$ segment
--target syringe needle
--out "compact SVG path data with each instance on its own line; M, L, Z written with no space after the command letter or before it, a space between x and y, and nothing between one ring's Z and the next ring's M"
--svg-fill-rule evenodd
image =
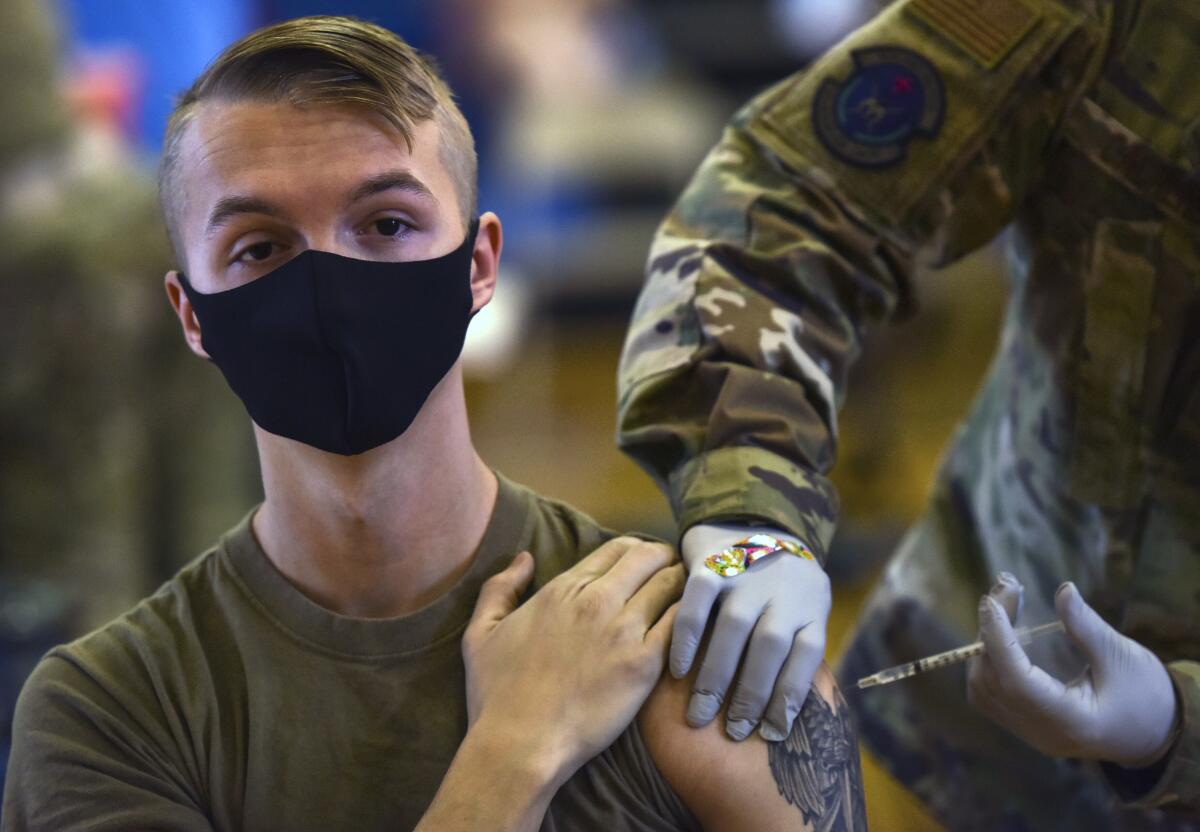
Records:
M901 665L888 668L858 680L857 687L861 689L891 683L930 670L958 663L985 652L985 646L981 640L971 644L929 656ZM1026 644L1037 638L1050 633L1063 631L1063 623L1057 620L1030 628L1017 629L1015 633L1019 643Z

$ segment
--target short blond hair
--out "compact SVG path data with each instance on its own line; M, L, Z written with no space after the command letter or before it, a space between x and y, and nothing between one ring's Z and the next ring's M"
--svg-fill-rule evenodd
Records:
M441 138L440 157L455 184L464 227L477 210L477 160L471 130L432 58L413 48L399 36L383 27L350 17L312 16L282 22L253 32L224 50L180 97L168 121L158 176L159 198L171 242L181 263L184 253L180 234L179 161L182 139L198 107L203 101L289 103L300 107L323 104L360 106L382 116L399 132L411 153L415 125L433 118L438 124Z

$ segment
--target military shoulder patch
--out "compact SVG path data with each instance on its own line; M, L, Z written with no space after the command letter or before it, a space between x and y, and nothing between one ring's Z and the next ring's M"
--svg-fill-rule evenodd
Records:
M966 52L986 69L992 69L999 65L1013 49L1039 22L1042 15L1023 0L912 0L907 9L930 27Z
M814 132L828 151L844 163L863 168L885 168L905 160L907 144L914 138L934 139L940 131L945 113L945 91L941 76L933 64L914 51L902 47L879 46L853 51L854 69L846 80L824 79L814 98L812 119Z

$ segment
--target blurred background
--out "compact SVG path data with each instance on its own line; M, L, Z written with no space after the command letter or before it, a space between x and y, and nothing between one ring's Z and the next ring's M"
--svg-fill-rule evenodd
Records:
M225 45L260 25L308 13L348 13L384 24L438 59L475 131L480 157L481 210L496 210L506 226L505 262L497 298L472 325L467 352L468 397L476 442L485 459L517 481L578 506L609 527L672 535L668 506L647 477L614 448L615 376L619 352L653 231L732 111L763 86L800 68L875 11L870 0L173 0L5 0L0 15L0 66L7 80L0 95L0 785L8 750L11 708L24 678L45 650L99 626L149 594L262 498L248 418L215 369L187 352L161 286L172 260L154 203L153 171L171 101ZM998 253L988 249L949 271L922 277L919 314L879 334L855 372L842 420L836 480L845 510L830 563L835 595L828 660L833 665L845 634L891 546L923 505L939 455L977 386L995 343L1005 289ZM875 829L935 829L916 803L864 754L869 816Z

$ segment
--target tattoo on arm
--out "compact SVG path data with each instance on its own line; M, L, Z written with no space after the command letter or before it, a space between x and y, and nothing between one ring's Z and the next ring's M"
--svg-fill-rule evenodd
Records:
M807 698L789 736L780 742L767 742L770 768L780 793L789 803L798 807L805 823L811 823L816 832L862 832L867 829L861 766L857 740L846 703L840 692L834 688L836 712L814 689Z

